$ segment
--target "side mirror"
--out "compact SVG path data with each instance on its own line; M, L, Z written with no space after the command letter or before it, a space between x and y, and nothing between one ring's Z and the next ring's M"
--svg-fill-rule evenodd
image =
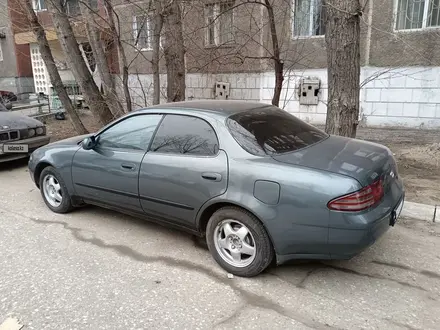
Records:
M89 150L93 149L96 145L96 140L94 136L92 136L85 138L82 142L82 148L85 150Z

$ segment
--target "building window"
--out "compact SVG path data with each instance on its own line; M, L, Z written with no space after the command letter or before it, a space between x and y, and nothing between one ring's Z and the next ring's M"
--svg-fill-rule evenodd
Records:
M47 9L45 4L45 0L33 0L32 2L34 10L37 11L42 11Z
M427 28L440 26L440 0L397 0L396 27L395 25L396 30L406 30Z
M138 16L135 16L133 20L133 29L135 42L135 46L142 51L148 50L152 50L152 29L151 18L147 15L142 15Z
M64 3L64 9L66 14L70 16L76 16L81 14L79 2L79 0L66 0Z
M325 15L322 4L322 0L294 0L293 35L296 36L303 37L320 36L325 35Z
M234 6L234 2L225 2L221 3L211 4L206 5L205 10L205 15L207 28L206 29L205 43L209 46L230 44L235 42L234 27L234 15L233 10Z

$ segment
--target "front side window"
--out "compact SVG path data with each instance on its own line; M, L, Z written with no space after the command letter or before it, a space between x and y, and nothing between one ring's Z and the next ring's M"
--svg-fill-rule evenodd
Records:
M147 151L149 145L153 134L163 115L152 115L136 115L128 118L114 125L99 135L98 146L113 149L124 149L140 151Z
M325 34L325 20L322 2L322 0L293 0L294 2L293 34L295 36L307 37L314 36L320 36Z
M396 30L403 30L420 29L430 27L440 27L440 0L397 0L396 27L395 25Z
M211 126L207 122L202 119L190 116L176 115L167 115L162 122L157 132L151 147L151 151L155 152L179 154L184 154L202 156L212 156L217 154L219 146L216 134Z
M275 155L298 150L316 143L325 139L329 136L322 131L308 124L279 108L272 106L240 113L230 116L227 121L227 125L231 134L243 149L254 155Z

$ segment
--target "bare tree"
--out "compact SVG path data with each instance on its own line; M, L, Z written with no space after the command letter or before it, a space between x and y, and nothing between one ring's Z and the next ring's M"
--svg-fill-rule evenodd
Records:
M163 24L163 19L162 6L161 1L155 1L154 16L153 41L152 67L153 75L153 104L159 104L160 102L160 57L160 53L161 35Z
M185 100L185 73L186 69L185 64L185 50L184 46L181 8L180 0L172 0L164 6L163 11L165 33L164 34L164 53L167 71L167 98L168 102L173 102Z
M68 64L84 95L86 101L92 110L94 114L96 114L101 124L105 125L113 120L114 118L108 106L98 88L86 64L79 48L78 44L68 17L65 12L65 2L62 0L51 0L47 2L48 11L50 10L56 32Z
M120 67L120 71L122 75L122 86L124 94L126 104L126 108L127 112L131 112L133 107L132 105L131 94L129 90L128 82L129 70L129 66L128 62L122 43L120 29L117 28L115 21L115 16L119 24L119 18L113 8L111 0L104 0L104 6L108 15L108 24L110 28L113 38L114 44L117 45L118 51L118 55ZM117 25L120 26L120 24Z
M81 121L79 116L75 109L63 84L52 54L44 29L41 25L34 11L30 0L21 0L21 4L24 10L25 11L31 27L36 37L41 55L46 67L52 84L62 104L69 116L69 118L75 130L79 134L88 134L87 130Z
M326 127L326 132L332 134L350 137L355 137L358 123L360 94L360 18L362 10L359 0L325 0L325 9L327 10L326 31L325 39L327 48L328 82L328 97Z
M81 1L80 4L81 12L83 16L85 23L88 38L93 54L99 74L103 82L104 95L105 95L108 105L114 117L120 117L124 112L117 95L113 78L110 69L101 36L101 30L98 23L96 21L98 17L95 14L93 9L88 4Z

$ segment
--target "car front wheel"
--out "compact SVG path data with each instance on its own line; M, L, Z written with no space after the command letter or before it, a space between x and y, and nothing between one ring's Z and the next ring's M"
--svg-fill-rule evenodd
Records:
M40 189L43 199L45 203L53 212L58 213L65 213L70 212L73 208L70 197L64 182L62 178L55 168L50 166L45 168L44 168L40 176Z
M250 213L237 207L226 207L220 209L213 214L208 223L206 232L208 247L215 260L228 272L238 276L246 277L250 277L258 275L268 267L272 260L274 255L273 249L268 235L264 227L258 219Z

